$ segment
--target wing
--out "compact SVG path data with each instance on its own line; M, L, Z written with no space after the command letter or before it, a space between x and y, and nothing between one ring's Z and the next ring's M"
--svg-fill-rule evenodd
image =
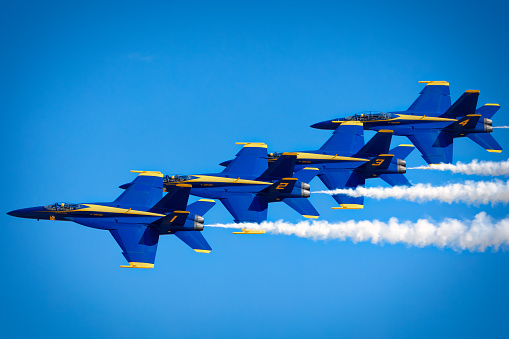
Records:
M263 197L257 196L253 194L249 194L245 195L231 195L233 196L220 200L223 204L232 215L236 223L247 222L253 222L260 223L266 220L267 218L268 201Z
M453 138L450 132L436 130L424 130L426 131L416 132L412 135L407 136L410 140L417 148L421 152L424 159L428 164L452 163L453 147Z
M110 230L110 232L122 250L124 255L130 266L122 266L120 267L143 268L153 268L157 249L159 234L159 230L154 228L143 226L128 224L119 224L117 229Z
M326 187L330 190L350 188L354 189L358 186L363 186L365 183L365 177L363 173L353 172L348 170L336 169L326 169L324 173L319 174L319 177ZM339 209L359 209L363 208L363 197L354 197L344 194L337 194L332 196L340 206Z
M311 203L307 198L286 198L282 201L285 203L290 207L306 218L310 218L315 219L319 217L319 213L317 211Z
M162 173L153 171L130 171L132 172L139 173L138 177L131 183L126 185L122 185L121 187L127 187L125 191L114 201L115 203L136 206L152 207L162 198L163 190L163 177Z
M340 124L333 133L333 134L320 149L320 151L335 154L354 154L358 152L364 144L363 126L361 122L355 121L347 121Z
M235 159L229 163L227 167L223 171L223 173L228 173L233 175L251 175L257 177L267 170L268 166L268 162L267 145L263 143L236 143L239 144L244 144L243 148L238 152Z
M203 236L200 231L178 231L173 234L197 252L202 253L209 253L212 249L206 240Z
M383 174L378 177L380 178L392 186L412 186L404 174L396 173L393 173L389 174Z
M407 112L411 114L415 113L420 115L424 114L428 115L437 116L443 114L451 105L449 83L445 81L420 81L420 83L428 83L420 93L420 95L408 109Z

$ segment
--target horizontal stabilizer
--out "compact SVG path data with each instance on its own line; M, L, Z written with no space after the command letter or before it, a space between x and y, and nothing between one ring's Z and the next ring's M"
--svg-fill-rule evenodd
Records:
M355 157L368 158L375 156L379 154L387 154L389 150L393 132L392 130L379 130L359 151Z
M409 144L401 144L394 148L389 151L389 154L393 154L396 159L400 159L404 160L415 148L413 145Z
M178 231L174 233L177 237L197 252L202 253L209 253L212 249L200 231Z
M319 173L319 169L314 167L306 167L294 173L294 178L296 178L300 181L303 182L308 183Z
M472 133L467 135L470 139L478 144L489 152L498 153L502 152L502 148L492 135L487 133Z
M187 205L190 191L192 186L187 184L176 184L178 185L172 186L168 189L168 193L158 202L154 206L150 211L156 211L160 213L165 213L176 210L186 210Z
M446 112L441 117L449 118L453 118L457 119L457 118L471 114L475 114L478 99L479 95L479 90L466 90L462 95L453 105L448 108Z
M214 200L208 199L201 199L187 206L187 212L188 210L191 214L195 214L200 216L204 216L216 203Z
M484 118L492 119L490 118L500 109L500 105L498 104L485 104L485 105L481 107L476 110L475 114L480 114Z
M287 198L282 201L285 203L290 207L306 218L310 218L315 219L319 217L319 213L318 212L311 203L308 199L302 198Z
M333 134L319 150L322 151L333 154L354 154L358 152L364 144L364 135L362 123L355 121L348 121L340 124L333 133Z
M262 174L261 174L260 178L267 180L284 178L285 177L292 177L293 172L295 164L297 157L297 153L283 153L276 161L275 163L271 164L269 168Z
M379 176L379 177L390 185L393 186L412 186L404 174L396 173L398 174L383 174Z

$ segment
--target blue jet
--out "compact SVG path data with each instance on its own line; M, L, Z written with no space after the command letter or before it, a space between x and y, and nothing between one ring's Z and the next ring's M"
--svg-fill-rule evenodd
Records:
M377 131L383 129L391 129L395 135L406 136L417 147L428 164L452 163L453 157L453 138L468 137L489 152L500 153L503 149L490 134L493 130L491 117L501 108L499 104L488 104L476 109L479 94L479 90L468 90L451 106L449 83L444 81L420 81L427 84L420 95L406 111L388 112L369 112L321 122L312 125L313 128L335 130L338 124L345 121L357 121L363 123L364 129Z
M115 201L108 203L82 203L76 204L62 203L16 210L6 213L12 216L23 218L50 220L72 221L88 227L109 231L121 248L124 256L129 264L119 267L142 268L153 268L158 242L160 235L173 234L197 252L204 253L209 253L211 248L201 233L204 227L204 214L216 204L213 200L205 199L200 200L187 206L191 185L175 185L163 198L163 173L152 171L132 171L140 174L133 182L120 186L125 190Z
M319 178L329 190L354 188L365 185L365 180L371 178L381 178L392 186L401 185L411 186L404 174L406 170L406 163L405 159L415 148L411 145L400 145L389 151L393 131L387 130L380 130L368 143L364 144L364 135L362 123L357 121L344 121L338 124L332 136L317 150L291 152L297 155L295 169L296 176L299 176L301 171L308 171L315 170ZM340 206L332 209L363 209L363 197L353 197L343 194L332 195ZM275 164L280 160L281 153L269 153L269 164ZM221 163L222 166L229 166L232 160Z
M236 223L251 222L259 223L266 220L269 203L282 201L306 218L318 218L319 214L307 199L310 195L310 186L308 182L317 174L317 170L305 170L300 172L298 176L292 176L297 156L291 153L284 153L269 169L268 164L267 144L261 143L250 143L240 143L243 147L236 156L222 172L209 174L180 175L166 176L164 180L164 186L168 189L175 185L182 184L192 185L191 194L196 196L220 200L233 217Z

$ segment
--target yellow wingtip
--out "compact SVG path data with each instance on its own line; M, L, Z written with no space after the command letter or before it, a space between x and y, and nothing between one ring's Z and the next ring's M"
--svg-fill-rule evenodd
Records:
M302 215L304 218L315 219L319 218L319 216L309 215Z
M149 263L137 262L129 262L129 265L120 265L121 268L138 268L149 269L154 267L154 264Z
M232 232L232 234L265 234L266 232L265 230L261 230L245 229L241 229L241 232Z
M363 209L364 206L360 204L340 204L340 207L331 207L331 209Z
M503 151L501 150L496 150L490 149L486 149L488 152L493 153L500 153Z
M202 253L210 253L211 251L211 250L195 249L194 250L195 252Z

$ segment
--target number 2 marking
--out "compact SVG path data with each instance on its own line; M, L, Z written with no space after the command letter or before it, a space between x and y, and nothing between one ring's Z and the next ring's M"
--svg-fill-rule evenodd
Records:
M275 188L281 190L287 187L285 186L288 186L288 183L284 182L281 183Z

